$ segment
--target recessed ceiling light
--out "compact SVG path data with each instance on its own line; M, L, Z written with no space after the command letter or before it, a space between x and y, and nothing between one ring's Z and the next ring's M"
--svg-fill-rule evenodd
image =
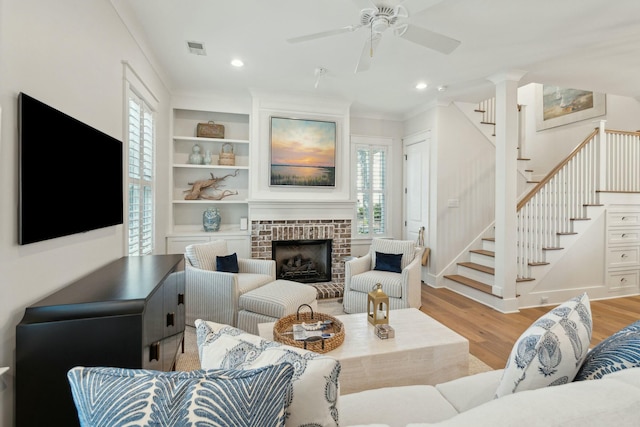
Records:
M238 59L234 59L231 61L231 65L239 68L244 66L244 62L242 60Z
M423 82L419 82L421 83L416 84L416 89L421 90L423 90L427 88L427 84Z

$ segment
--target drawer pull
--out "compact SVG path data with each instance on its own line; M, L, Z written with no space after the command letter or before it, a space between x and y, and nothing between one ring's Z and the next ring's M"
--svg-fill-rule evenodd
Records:
M622 233L624 234L621 234L621 238L626 238L627 234L626 236L626 233Z
M167 327L172 326L174 326L175 322L175 313L173 312L169 313L167 313L166 320L166 325Z
M625 221L626 219L625 215L624 217L623 215L621 218L622 221Z
M620 283L624 283L628 280L624 277L623 277L620 279Z
M179 293L178 296L178 305L180 305L184 304L184 295L185 297L184 293Z
M150 345L149 352L149 362L151 362L155 360L159 361L160 353L160 342L155 342Z

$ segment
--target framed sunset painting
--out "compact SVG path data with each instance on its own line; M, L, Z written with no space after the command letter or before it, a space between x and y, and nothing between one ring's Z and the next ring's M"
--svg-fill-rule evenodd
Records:
M270 145L271 151L270 186L335 187L335 162L337 129L336 122L294 118L270 117Z

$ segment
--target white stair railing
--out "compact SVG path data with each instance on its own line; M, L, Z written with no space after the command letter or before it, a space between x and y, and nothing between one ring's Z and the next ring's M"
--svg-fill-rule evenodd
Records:
M640 192L640 132L604 131L604 120L599 128L595 130L564 160L550 172L547 176L518 203L517 212L517 278L531 278L530 265L546 262L545 252L559 247L559 235L573 232L571 220L584 219L587 205L598 205L598 191L617 191Z

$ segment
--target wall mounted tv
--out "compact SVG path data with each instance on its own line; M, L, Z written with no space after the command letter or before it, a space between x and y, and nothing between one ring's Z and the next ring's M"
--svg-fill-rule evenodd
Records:
M18 226L19 244L23 245L116 225L123 223L123 146L122 142L24 93L19 93L18 100L19 167L19 222Z

